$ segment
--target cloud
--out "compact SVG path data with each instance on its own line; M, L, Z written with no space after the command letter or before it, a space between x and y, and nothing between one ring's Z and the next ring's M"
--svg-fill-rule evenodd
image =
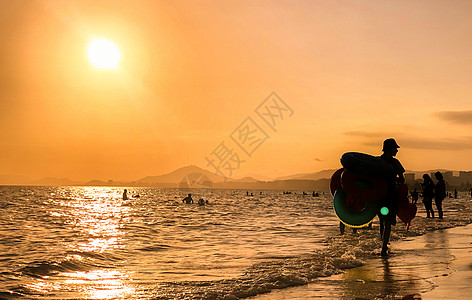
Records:
M387 133L388 132L370 131L348 131L350 132L345 132L342 134L353 137L357 137L362 145L369 146L376 146L380 148L381 148L382 144L382 143L386 138L390 138L392 137L396 139L398 142L398 134L392 134L391 132Z
M314 158L314 160L319 162L323 162L324 161L318 158Z
M388 132L390 133L382 132L356 131L349 132L343 134L354 137L358 137L361 144L367 146L376 146L380 149L384 139L394 137L401 148L429 150L450 150L454 151L459 150L472 150L472 136L461 137L457 138L439 138L437 139L425 138L398 132Z
M436 115L438 118L444 121L451 123L466 125L468 125L472 124L472 110L467 110L465 111L445 111L437 112Z
M445 138L437 140L418 138L415 139L411 138L404 140L405 148L417 149L440 150L472 150L472 137L465 137L463 138L459 138L453 139L449 138Z

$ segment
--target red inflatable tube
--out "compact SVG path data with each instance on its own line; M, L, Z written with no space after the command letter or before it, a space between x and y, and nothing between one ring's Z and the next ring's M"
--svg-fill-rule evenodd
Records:
M338 170L332 175L330 183L330 190L333 197L336 191L341 185L341 175L345 169L343 168L341 168Z
M409 225L409 223L413 220L416 215L417 209L416 205L410 202L408 198L408 188L406 184L402 184L397 187L398 203L398 210L397 215L405 224Z
M381 200L385 196L387 192L387 184L385 180L381 179L373 178L354 173L348 170L343 170L341 177L341 186L349 196L360 200L364 202L373 202Z

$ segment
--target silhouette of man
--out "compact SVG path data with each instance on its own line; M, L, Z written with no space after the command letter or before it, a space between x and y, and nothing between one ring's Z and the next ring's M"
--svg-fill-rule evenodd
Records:
M127 189L125 189L123 193L123 198L122 196L123 200L128 200Z
M381 254L383 256L388 256L388 246L392 225L396 226L396 216L398 209L398 204L396 186L405 182L403 174L405 170L399 160L395 158L398 151L399 146L393 138L388 138L383 143L383 153L380 157L390 164L393 169L393 175L387 178L387 194L381 201L381 208L387 207L388 211L386 215L380 213L378 214L380 221L380 233L383 244ZM381 212L385 213L385 209Z
M443 219L442 201L443 201L446 196L446 188L445 181L444 181L442 173L438 171L439 172L434 173L435 177L438 181L435 187L435 201L439 216L439 219Z
M183 199L182 202L188 204L194 203L193 199L192 198L190 193L189 192L188 196Z
M426 219L427 218L430 218L430 214L433 219L434 217L434 211L432 207L432 200L434 196L434 191L435 185L431 178L429 174L424 174L423 177L423 183L421 184L423 189L423 201L427 215Z
M417 203L419 196L419 194L416 187L415 186L414 191L411 192L412 203L415 204Z

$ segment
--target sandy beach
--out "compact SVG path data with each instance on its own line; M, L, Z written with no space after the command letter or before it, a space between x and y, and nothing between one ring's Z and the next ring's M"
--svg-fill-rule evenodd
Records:
M469 299L472 292L472 287L470 283L472 279L472 224L453 228L436 230L420 236L406 238L392 243L392 255L385 259L380 257L366 260L365 266L346 270L345 273L318 279L313 283L303 286L274 291L270 293L250 298L254 300L277 299Z

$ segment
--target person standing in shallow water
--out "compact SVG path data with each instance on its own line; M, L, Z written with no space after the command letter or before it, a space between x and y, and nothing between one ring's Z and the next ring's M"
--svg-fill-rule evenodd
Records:
M416 204L418 200L418 195L419 195L416 187L415 186L414 191L411 192L411 197L413 205L414 204Z
M383 215L380 211L378 214L380 222L380 233L383 244L381 252L382 256L388 256L388 246L391 230L391 225L396 226L396 216L398 209L398 197L396 188L398 184L403 184L405 181L403 174L405 170L399 160L395 158L398 151L399 146L393 138L388 138L383 143L383 153L380 157L391 165L393 169L393 175L387 179L387 195L381 200L380 207L387 207L388 211L387 215Z
M128 200L127 189L125 189L123 193L123 198L122 196L123 200Z
M442 173L438 171L434 174L436 179L438 180L435 187L435 201L438 212L439 218L443 219L442 201L443 201L446 196L446 188Z
M432 207L432 203L434 194L434 189L435 185L431 178L428 174L424 174L423 177L423 183L421 184L423 189L423 204L424 204L427 215L426 219L431 217L434 218L434 212Z

